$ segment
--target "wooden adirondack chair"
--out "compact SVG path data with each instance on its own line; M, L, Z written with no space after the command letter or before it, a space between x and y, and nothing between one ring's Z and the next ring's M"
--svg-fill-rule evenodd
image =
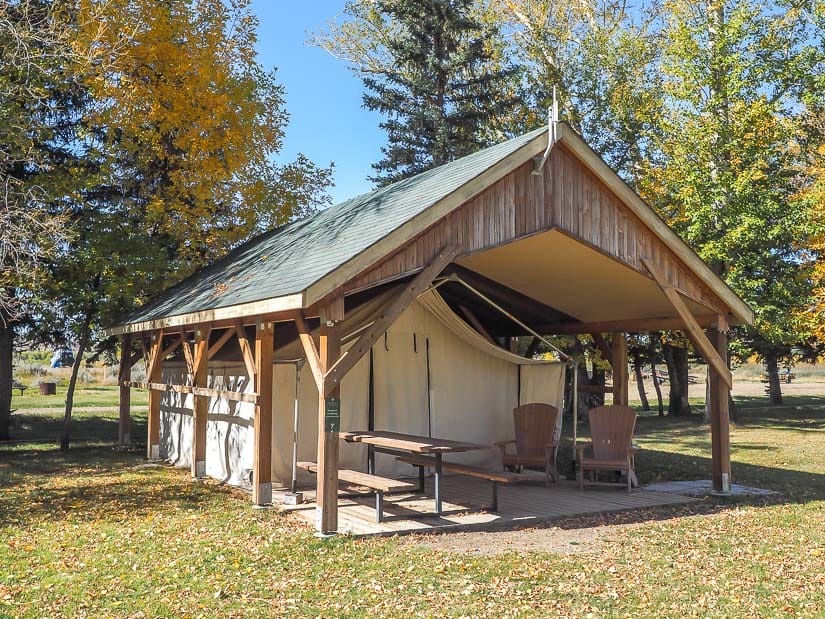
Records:
M632 439L637 416L631 408L619 405L597 407L590 410L588 414L592 443L580 444L576 445L579 468L578 473L580 489L584 490L584 471L591 471L591 475L599 471L621 471L626 473L628 494L632 492L632 483L635 478L634 463L634 454L632 446ZM585 457L584 452L588 447L592 447L592 457Z
M556 457L558 445L555 439L555 430L559 413L556 407L541 403L530 403L519 406L513 410L515 433L516 439L495 443L501 451L503 465L506 471L510 466L521 470L524 466L544 468L547 486L551 479L557 482L559 478L556 468ZM516 444L516 454L507 453L507 446L511 444Z

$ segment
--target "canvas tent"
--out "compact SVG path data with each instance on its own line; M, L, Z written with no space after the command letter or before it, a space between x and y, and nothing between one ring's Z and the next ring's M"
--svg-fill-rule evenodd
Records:
M352 455L333 427L321 427L330 402L363 416L364 378L369 356L373 356L373 405L378 423L382 414L406 428L430 418L434 431L453 433L457 421L464 438L479 425L475 391L496 384L496 423L507 421L518 392L509 377L521 366L522 388L534 381L535 365L501 358L514 336L586 333L613 365L613 401L627 402L627 353L624 332L682 329L709 365L713 479L716 490L725 490L731 481L727 407L732 380L727 361L727 326L752 322L750 308L564 123L555 123L330 208L255 238L122 319L108 333L121 336L121 443L130 442L129 392L136 387L150 389L147 457L160 456L163 394L178 396L176 407L193 411L170 431L181 436L174 453L191 449L192 476L203 476L212 464L210 416L249 405L244 431L219 437L245 455L239 441L252 439L253 503L269 502L273 475L282 475L285 452L278 430L291 415L289 367L276 361L304 359L300 403L317 422L304 424L303 448L308 449L317 430L319 531L336 531L338 467ZM434 347L454 343L426 389L419 364L419 334ZM421 295L447 274L469 284L493 305L452 280L437 289L449 311L441 312ZM214 376L228 345L244 368L244 389L238 389L237 367L216 383ZM147 361L147 381L131 381L131 366L142 357ZM381 307L360 329L346 327L372 305ZM179 353L178 378L163 370L167 357ZM484 351L461 335L469 330L489 347ZM450 361L450 355L477 357L462 368ZM484 441L505 428L489 426Z
M491 344L453 312L437 291L429 291L412 304L341 382L341 429L368 429L390 430L425 436L450 437L485 444L513 438L512 409L522 403L544 402L562 409L565 363L525 358ZM287 487L291 479L294 399L298 388L298 460L316 460L318 392L297 339L278 350L273 363L273 392L272 473L273 481ZM210 398L207 434L206 475L237 485L251 484L254 416L253 404ZM161 457L179 466L190 468L193 394L166 393L161 404ZM250 390L251 384L238 349L229 348L211 365L208 385L215 388ZM342 339L352 341L351 335L364 328L396 290L392 288L351 313L342 326ZM341 445L340 467L361 470L366 469L366 448L360 444ZM457 461L494 468L501 466L498 449L456 455ZM411 469L389 457L378 455L376 473L391 476L410 475ZM187 371L183 358L165 365L163 378L171 384L185 382ZM315 479L299 470L299 482L306 483ZM561 431L561 415L557 427L557 438Z

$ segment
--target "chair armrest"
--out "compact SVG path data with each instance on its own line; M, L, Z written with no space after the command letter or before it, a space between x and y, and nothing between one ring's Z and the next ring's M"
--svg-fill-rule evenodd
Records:
M507 454L507 445L516 443L516 440L512 440L500 441L493 443L500 451L502 458L504 458Z

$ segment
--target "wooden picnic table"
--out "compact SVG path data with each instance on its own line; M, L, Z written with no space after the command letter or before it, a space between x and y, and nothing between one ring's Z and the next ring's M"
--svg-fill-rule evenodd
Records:
M375 474L375 452L401 456L411 453L420 454L431 454L435 457L434 472L435 513L439 516L442 512L441 482L442 478L442 457L444 453L457 453L491 448L491 446L447 439L420 436L388 431L348 431L339 433L340 438L351 443L362 443L368 445L368 473ZM423 491L423 479L421 479L421 486ZM423 478L423 467L420 471Z

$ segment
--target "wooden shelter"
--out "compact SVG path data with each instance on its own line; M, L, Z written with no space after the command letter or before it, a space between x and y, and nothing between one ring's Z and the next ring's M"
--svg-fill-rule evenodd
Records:
M627 354L624 337L615 337L611 348L601 334L683 329L710 366L713 480L717 491L730 488L728 401L732 378L728 368L726 332L730 324L752 322L752 311L565 123L556 123L330 208L253 239L213 265L193 275L108 330L122 338L121 387L121 443L129 444L129 392L134 387L150 389L147 457L158 458L161 395L169 391L193 395L192 475L205 474L207 407L210 397L254 403L253 503L261 505L271 502L273 355L278 348L298 339L318 390L318 530L336 531L339 446L335 416L342 380L414 300L436 282L446 303L474 329L496 345L526 333L525 326L542 334L592 334L614 364L614 403L627 403ZM236 342L255 389L245 393L206 386L209 363L229 341ZM343 353L339 327L351 310L395 286L390 299ZM176 351L184 358L189 380L170 385L160 379L164 360ZM147 383L131 382L130 368L142 355L147 361ZM480 302L476 291L494 304Z

